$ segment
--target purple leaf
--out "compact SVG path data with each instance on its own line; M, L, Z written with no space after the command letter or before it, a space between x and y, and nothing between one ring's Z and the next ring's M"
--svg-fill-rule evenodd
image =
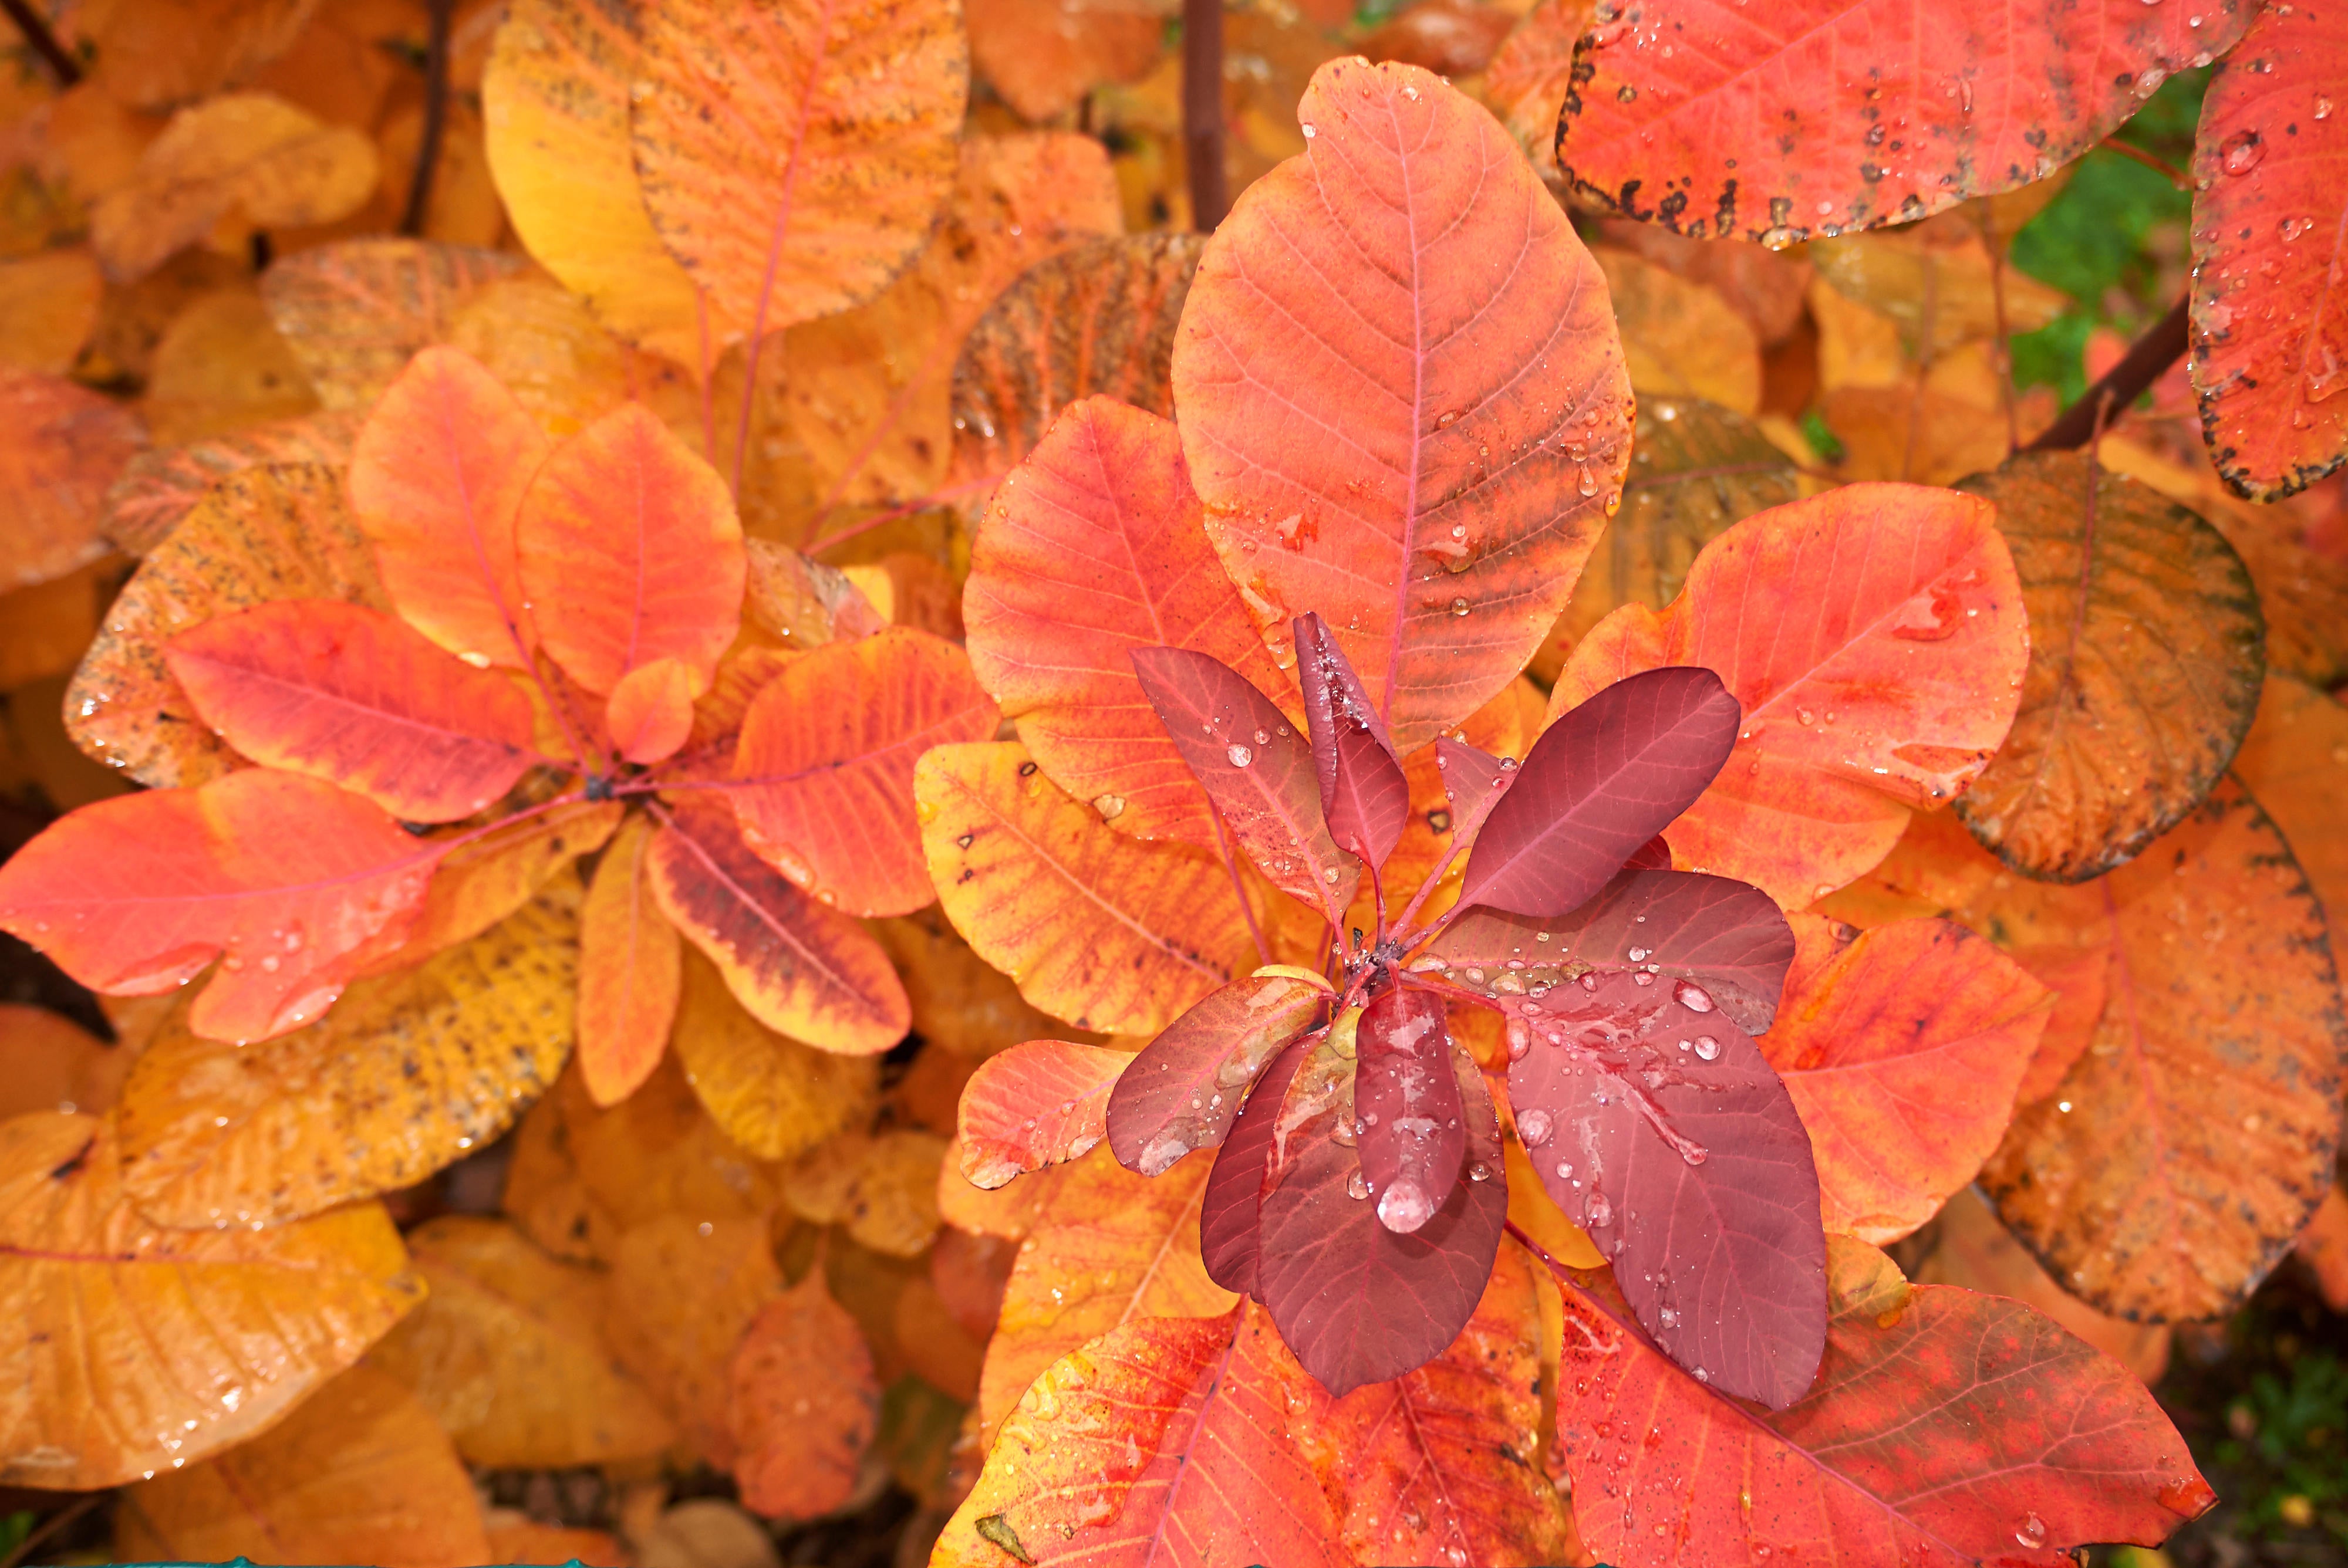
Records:
M1333 927L1340 923L1359 880L1360 865L1334 843L1323 815L1312 746L1266 697L1243 677L1209 654L1184 649L1156 647L1132 650L1130 659L1141 685L1180 753L1251 859L1276 887L1328 913Z
M1449 734L1439 734L1437 740L1437 764L1452 812L1452 842L1462 854L1471 847L1481 827L1520 772L1513 759L1503 759Z
M1645 969L1690 985L1689 998L1698 1008L1708 1002L1750 1035L1770 1028L1796 946L1792 929L1775 901L1760 890L1733 879L1665 870L1633 870L1619 874L1589 903L1563 917L1532 917L1480 908L1462 914L1429 948L1425 958L1437 959L1458 982L1478 988L1556 983L1590 969L1609 972Z
M1217 1153L1201 1202L1200 1251L1209 1277L1228 1290L1252 1296L1256 1293L1262 1194L1272 1152L1278 1114L1290 1083L1321 1036L1317 1033L1295 1043L1276 1056L1258 1081Z
M1472 1316L1489 1276L1506 1218L1507 1195L1497 1117L1482 1077L1471 1060L1455 1048L1450 1060L1460 1094L1470 1179L1457 1183L1436 1214L1413 1234L1398 1235L1379 1223L1351 1132L1351 1095L1340 1094L1287 1132L1277 1184L1262 1199L1260 1249L1252 1294L1269 1309L1289 1347L1333 1395L1403 1375L1444 1351Z
M1145 1176L1158 1176L1189 1151L1223 1143L1249 1087L1278 1051L1311 1027L1330 991L1290 976L1270 975L1238 980L1220 988L1177 1019L1125 1067L1107 1102L1107 1127L1111 1148L1121 1163Z
M1372 1189L1380 1223L1394 1233L1414 1233L1433 1218L1461 1178L1467 1140L1443 1001L1429 992L1395 985L1370 999L1359 1020L1354 1091L1361 1168Z
M1637 852L1700 795L1725 761L1736 737L1741 709L1710 670L1673 666L1636 674L1607 687L1550 725L1531 748L1514 782L1486 822L1466 869L1459 903L1537 917L1560 915L1583 904Z
M1813 1382L1824 1347L1828 1309L1819 1191L1807 1135L1786 1088L1749 1038L1717 1011L1691 1010L1662 979L1641 987L1632 974L1592 975L1555 987L1540 999L1508 998L1508 1011L1529 1026L1531 1043L1509 1065L1509 1091L1519 1135L1546 1189L1613 1263L1615 1276L1641 1323L1673 1358L1719 1390L1784 1409ZM1274 1245L1267 1211L1266 1255Z
M1622 868L1625 871L1668 870L1672 868L1672 852L1664 836L1659 833L1628 858Z
M1308 612L1293 621L1299 673L1324 818L1334 843L1380 867L1399 838L1410 807L1406 779L1383 723L1332 633L1317 614Z

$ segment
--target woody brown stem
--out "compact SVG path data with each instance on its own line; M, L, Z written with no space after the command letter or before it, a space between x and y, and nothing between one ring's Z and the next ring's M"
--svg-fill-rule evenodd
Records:
M2033 451L2075 450L2090 444L2106 420L2125 411L2184 354L2188 345L2189 322L2188 299L2181 298L2174 307L2130 347L2122 359L2024 449Z
M423 234L445 128L448 92L449 47L454 0L430 0L424 117L416 165L398 232L413 238Z
M0 0L8 15L28 45L44 61L61 86L69 87L80 82L83 74L78 64L58 40L47 23L27 0Z
M1194 230L1208 233L1216 228L1229 209L1222 93L1223 73L1223 23L1221 0L1184 0L1182 108L1184 145Z

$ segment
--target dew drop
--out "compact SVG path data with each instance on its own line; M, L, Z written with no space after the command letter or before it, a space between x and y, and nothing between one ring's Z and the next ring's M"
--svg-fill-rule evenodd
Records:
M1370 1196L1371 1189L1369 1182L1362 1172L1356 1168L1348 1177L1346 1186L1348 1196L1357 1200L1365 1200Z
M1312 123L1303 123L1300 128L1303 135L1308 141L1317 137L1317 128ZM2148 3L2157 3L2157 0L2148 0Z
M1715 1038L1708 1035L1698 1035L1694 1041L1694 1053L1701 1059L1707 1061L1717 1060L1721 1053L1721 1045Z
M2045 1522L2035 1512L2026 1513L2024 1522L2015 1532L2015 1538L2022 1546L2034 1550L2043 1548L2046 1543L2049 1535Z
M2334 102L2331 97L2319 93L2314 101L2312 118L2320 121L2330 118L2335 107Z
M1435 1206L1421 1185L1406 1176L1392 1183L1379 1199L1376 1211L1381 1223L1387 1230L1398 1234L1410 1234L1422 1227L1434 1214Z
M1592 1190L1586 1204L1586 1216L1588 1228L1601 1229L1611 1225L1613 1216L1611 1204L1602 1192Z
M1585 497L1592 496L1597 492L1598 487L1597 479L1591 469L1585 465L1580 468L1578 478L1579 493Z
M1464 617L1470 612L1470 602L1466 597L1456 597L1450 601L1450 612L1456 616Z
M1553 1121L1550 1112L1538 1107L1523 1112L1517 1119L1518 1132L1526 1149L1537 1148L1547 1143L1553 1131Z
M1257 745L1262 745L1269 744L1272 738L1269 733L1262 729L1254 731L1253 740Z
M1709 1383L1710 1376L1706 1368L1700 1366L1693 1369L1693 1376L1701 1383Z
M2247 174L2259 164L2263 155L2262 140L2258 130L2245 129L2227 138L2219 149L2219 165L2227 174L2237 177Z
M1556 1175L1561 1180L1570 1179L1574 1168L1571 1163L1565 1162L1560 1162L1555 1168Z
M1246 767L1252 762L1253 752L1245 745L1233 744L1227 749L1227 755L1231 764L1236 767Z
M1647 957L1650 949L1634 946L1628 949L1628 958L1632 964L1643 961Z
M1701 1014L1715 1010L1715 1001L1703 989L1689 981L1682 980L1674 987L1674 999L1690 1010Z

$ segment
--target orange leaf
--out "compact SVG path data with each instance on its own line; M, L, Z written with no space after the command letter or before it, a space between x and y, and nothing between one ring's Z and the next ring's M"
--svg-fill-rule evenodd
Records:
M477 838L467 835L437 863L425 897L409 924L396 930L388 927L353 956L360 962L354 978L364 979L411 967L443 950L478 936L522 907L566 866L601 847L621 824L625 807L618 801L575 801L510 821Z
M1284 1568L1332 1568L1349 1561L1310 1463L1289 1435L1299 1415L1325 1406L1327 1398L1294 1361L1262 1310L1242 1304L1217 1317L1146 1317L1116 1328L1046 1367L1004 1427L975 1487L946 1526L931 1561L940 1568L1001 1568L1007 1554L1043 1567L1140 1568L1152 1564L1271 1563Z
M860 926L801 893L752 854L729 817L705 810L678 813L654 842L650 862L654 897L672 922L717 965L730 989L753 1016L771 1029L820 1049L860 1056L886 1050L904 1035L911 1021L905 994L883 950Z
M1228 1311L1236 1297L1208 1277L1199 1250L1200 1207L1210 1165L1205 1159L1183 1162L1156 1179L1140 1177L1117 1165L1105 1147L1052 1172L1008 1280L994 1337L989 1343L977 1408L988 1441L1031 1382L1057 1358L1124 1323L1148 1317L1206 1317ZM1014 1185L1013 1191L1040 1179L1031 1176ZM949 1169L945 1181L963 1180Z
M582 911L578 1063L590 1095L599 1106L614 1105L629 1097L659 1063L677 1008L681 972L681 938L654 899L648 866L654 828L649 819L637 815L624 825L598 864Z
M1784 1080L1809 1137L1818 1167L1825 1227L1881 1245L1913 1232L1974 1176L2013 1118L2015 1092L2054 1003L2054 995L1986 941L1949 921L1904 920L1870 930L1837 952L1830 943L1805 942L1788 975L1774 1026L1756 1041ZM1794 920L1814 931L1828 922L1798 914Z
M1485 76L1484 95L1505 118L1505 121L1544 180L1556 181L1555 141L1559 109L1569 90L1575 46L1591 20L1595 0L1539 0L1491 56Z
M966 0L965 10L974 66L1010 107L1029 122L1048 121L1080 102L1100 85L1133 81L1144 76L1164 50L1166 27L1157 10L1125 0Z
M211 1561L241 1556L264 1542L270 1554L291 1560L374 1563L382 1568L434 1568L488 1560L488 1542L472 1481L434 1416L389 1376L365 1365L345 1372L266 1434L232 1452L126 1489L121 1500L117 1546L131 1560Z
M405 239L372 238L321 245L282 259L263 273L260 291L278 330L294 350L322 405L328 409L366 409L375 404L408 366L418 351L446 341L458 312L484 284L525 273L528 261L513 253Z
M42 1007L8 1002L0 1004L0 1058L10 1065L5 1082L0 1081L0 1121L37 1110L102 1114L114 1104L123 1079L139 1053L135 1045L104 1041L68 1018Z
M0 592L59 578L104 554L107 547L98 533L101 505L115 478L147 443L143 422L124 405L60 377L0 366L0 487L12 497L10 524L0 538Z
M146 450L132 457L108 493L99 531L117 548L142 558L157 550L216 484L232 474L266 464L314 462L345 467L359 421L348 411L314 414L251 427L180 446Z
M961 650L925 632L892 626L870 637L819 647L791 661L753 701L742 728L730 795L745 840L760 856L822 901L860 916L904 915L932 901L912 800L914 764L931 745L992 738L1000 718Z
M927 1042L957 1055L983 1057L1024 1040L1056 1032L1055 1020L1025 1000L1014 983L976 954L935 904L909 917L874 922L874 931L904 978L914 1029Z
M1047 774L1122 833L1213 847L1218 842L1208 799L1144 693L1129 659L1134 650L1167 644L1214 656L1270 694L1291 692L1207 541L1174 425L1159 416L1096 395L1068 407L1000 489L974 538L963 607L973 666Z
M965 1085L957 1115L961 1174L981 1188L1001 1187L1018 1174L1081 1157L1104 1139L1107 1101L1118 1076L1134 1059L1128 1051L1054 1040L1025 1041L986 1060Z
M2322 1296L2335 1313L2348 1313L2348 1194L2335 1184L2295 1243L2295 1250L2317 1277Z
M1103 825L1097 813L1056 789L1017 743L976 743L932 749L916 769L915 786L927 864L946 913L982 958L1014 979L1028 1002L1082 1029L1124 1033L1152 1033L1232 976L1249 945L1242 909L1224 866L1188 847L1142 845Z
M509 392L470 358L455 349L429 348L419 354L385 393L354 444L349 485L353 508L375 549L385 589L402 616L438 644L476 665L528 666L517 559L514 519L525 488L547 451L547 438Z
M842 9L813 0L765 0L747 7L701 0L666 0L649 13L638 69L648 93L631 92L634 164L654 229L721 314L757 333L843 309L876 293L922 241L953 174L967 93L967 44L950 0L908 0Z
M1400 1378L1359 1388L1328 1407L1316 1433L1334 1462L1325 1484L1351 1558L1365 1563L1535 1564L1573 1561L1572 1528L1556 1488L1536 1469L1544 1376L1533 1269L1522 1249L1504 1245L1474 1317L1449 1349Z
M264 765L331 780L410 822L441 822L472 815L506 793L532 764L532 716L528 700L505 676L457 661L392 615L338 600L284 600L217 619L181 633L164 647L166 662L202 719L240 752Z
M632 1227L618 1238L611 1273L608 1334L618 1358L668 1410L698 1456L718 1468L730 1468L736 1454L727 1417L732 1358L744 1334L766 1306L785 1294L764 1219L723 1219L697 1223L685 1214L664 1214Z
M1800 907L1859 876L1885 856L1915 809L1942 804L1971 783L2003 742L2014 717L2028 655L2026 614L2012 557L1995 528L1994 508L1977 498L1920 487L1859 484L1767 510L1730 528L1697 555L1682 594L1660 613L1635 603L1618 609L1576 646L1551 696L1551 718L1626 675L1666 665L1701 665L1717 671L1745 710L1739 742L1714 784L1667 831L1676 863L1757 884L1787 907Z
M67 729L80 748L141 783L158 787L203 784L243 764L229 746L201 725L180 722L189 702L165 661L164 645L174 633L233 610L282 600L333 599L388 610L372 551L350 514L340 473L322 463L256 466L221 477L145 559L111 607L67 692Z
M353 794L298 774L257 769L228 775L199 789L157 791L98 802L52 825L0 867L0 925L39 948L87 986L124 994L153 994L184 984L226 951L219 972L192 1006L191 1026L210 1038L247 1041L291 1030L330 1006L349 976L348 955L377 932L407 917L421 899L438 850L410 838L381 808Z
M1602 276L1504 128L1446 82L1415 67L1339 59L1321 67L1298 108L1309 146L1250 188L1207 245L1178 336L1172 374L1183 445L1217 548L1267 636L1284 642L1292 616L1316 610L1331 623L1404 755L1501 690L1540 645L1619 495L1628 458L1632 398Z
M829 1295L821 1268L815 1268L800 1284L762 1308L745 1331L728 1367L728 1422L736 1454L732 1467L746 1508L767 1518L806 1519L831 1512L851 1500L880 1416L880 1392L865 1337L855 1321Z
M717 660L736 637L747 570L740 524L722 478L640 403L628 403L606 415L556 448L530 481L513 527L522 590L545 651L580 684L599 694L612 692L623 675L665 658L677 659L690 673L688 699L706 690Z
M306 1221L259 1230L161 1230L139 1218L124 1193L114 1140L106 1124L93 1118L39 1112L0 1123L0 1317L15 1326L8 1399L0 1409L0 1482L48 1489L88 1490L126 1482L253 1437L356 1358L424 1296L390 1221L379 1204L346 1206Z
M613 745L624 760L648 766L674 755L689 740L693 726L695 671L682 660L668 655L637 666L618 680L606 704L604 720Z
M2135 1323L2102 1315L2061 1288L2005 1229L1979 1194L1968 1187L1954 1194L1938 1217L1936 1243L1917 1274L1917 1284L1954 1286L1980 1293L2023 1301L2124 1366L2148 1387L2157 1384L2168 1362L2172 1330L2166 1325Z

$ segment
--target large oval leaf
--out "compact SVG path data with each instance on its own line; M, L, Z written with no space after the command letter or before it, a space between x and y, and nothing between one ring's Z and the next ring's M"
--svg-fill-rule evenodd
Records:
M222 1231L161 1230L138 1216L124 1189L113 1135L94 1118L39 1112L0 1124L0 1307L17 1327L9 1376L14 1395L0 1409L0 1474L9 1484L82 1491L127 1482L253 1436L359 1356L423 1298L424 1289L381 1205L349 1206L292 1225Z
M755 333L842 309L877 293L922 240L953 174L967 89L967 47L953 0L895 0L842 9L823 0L762 0L740 5L708 0L663 0L650 8L636 80L629 85L634 162L654 230L726 319Z
M1104 1139L1113 1090L1135 1058L1124 1050L1056 1040L1038 1040L1018 1043L982 1062L963 1088L956 1116L960 1173L973 1184L988 1189L1001 1187L1018 1175L1082 1157Z
M1184 447L1218 548L1267 635L1284 642L1292 616L1316 610L1336 627L1400 753L1408 754L1503 688L1540 644L1618 496L1627 459L1631 396L1601 274L1506 133L1482 108L1416 67L1338 60L1320 68L1298 109L1309 148L1251 186L1207 246L1178 335L1172 372Z
M1174 426L1161 417L1094 395L1062 414L1000 489L974 538L963 609L973 665L981 682L1019 725L1022 741L1046 774L1122 833L1213 847L1217 841L1208 798L1143 692L1130 660L1135 649L1160 646L1193 649L1234 668L1261 691L1278 691L1283 682L1206 539Z
M1727 0L1630 0L1577 44L1572 80L1557 128L1559 161L1573 189L1617 211L1699 237L1761 239L1778 245L1920 218L1969 198L2027 185L2083 153L2138 108L2161 80L2232 46L2255 8L2245 0L2147 8L2140 0L2001 0L1982 5L1916 5L1905 0L1785 0L1756 12Z
M2030 620L2031 657L2019 712L2005 743L1953 808L1979 840L2024 874L2080 882L2126 860L2183 818L2216 782L2253 720L2263 671L2264 622L2250 576L2224 537L2202 518L2131 480L2105 472L2091 455L2028 452L1962 487L1997 504L1999 528L2013 552Z
M1551 696L1554 715L1632 671L1679 663L1715 670L1744 710L1737 744L1715 784L1669 830L1675 862L1759 885L1789 907L1804 905L1876 865L1896 842L1911 809L1941 804L1966 786L2003 741L2015 713L2028 652L2026 617L2013 563L1986 501L1918 486L1853 485L1754 516L1718 537L1696 559L1681 596L1659 614L1634 603L1614 612L1577 646Z
M1131 1060L1107 1099L1107 1131L1119 1163L1148 1176L1157 1176L1196 1149L1218 1146L1228 1137L1254 1081L1276 1054L1310 1027L1330 996L1329 989L1290 974L1262 974L1221 988L1185 1012Z
M272 264L261 280L262 297L279 333L290 343L322 405L331 409L366 409L396 381L419 350L448 341L459 311L483 286L526 272L527 260L512 253L405 239L375 238L336 242L303 251Z
M792 660L753 702L742 728L728 795L752 850L819 899L860 916L903 915L932 901L912 796L915 764L931 746L991 738L998 726L998 710L974 680L970 661L952 643L910 627L891 627L869 638L828 644Z
M870 1058L820 1050L769 1029L732 997L718 968L697 952L685 956L672 1044L678 1066L727 1143L760 1161L798 1157L851 1127L869 1122L878 1081L878 1063Z
M98 537L101 502L123 468L146 445L146 431L136 413L66 378L8 368L0 375L0 482L16 498L5 542L0 544L0 592L58 578L104 555L107 543Z
M2192 377L2212 458L2235 493L2260 501L2273 501L2305 487L2348 460L2348 404L2336 400L2348 386L2348 336L2339 302L2341 229L2348 218L2348 122L2333 108L2348 76L2348 46L2333 18L2311 7L2268 5L2219 69L2204 99L2193 160Z
M922 758L914 775L925 856L945 912L983 958L1012 977L1029 1003L1079 1028L1115 1033L1153 1033L1232 976L1248 948L1247 918L1224 866L1185 846L1143 845L1102 825L1097 814L1056 789L1016 743L979 743L934 748Z

